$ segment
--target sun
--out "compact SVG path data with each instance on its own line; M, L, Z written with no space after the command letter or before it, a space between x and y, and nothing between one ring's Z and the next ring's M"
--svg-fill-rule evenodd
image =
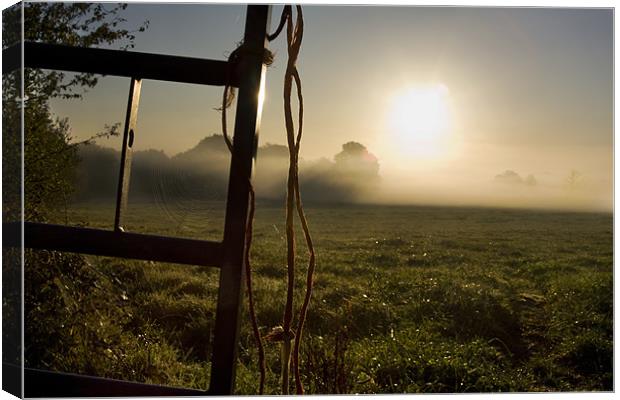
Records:
M415 86L404 89L394 95L389 112L388 121L390 135L391 139L400 151L410 155L433 157L440 153L445 143L450 130L451 120L451 114L449 104L449 90L444 84L434 84L433 85Z

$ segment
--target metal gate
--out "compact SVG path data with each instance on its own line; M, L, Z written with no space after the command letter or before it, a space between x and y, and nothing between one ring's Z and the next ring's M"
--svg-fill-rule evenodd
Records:
M244 37L244 51L233 72L228 62L194 58L28 42L3 50L3 74L22 68L39 68L129 77L131 81L123 141L114 230L104 230L19 221L3 223L3 246L42 249L115 257L215 267L220 268L220 275L209 389L205 391L177 388L32 369L7 364L3 365L3 379L22 382L25 397L152 396L224 395L233 393L244 273L244 240L248 213L249 187L258 138L260 115L259 93L266 69L263 61L272 7L264 5L248 5ZM148 79L196 84L222 86L228 83L239 89L234 131L223 240L219 242L130 233L122 229L130 178L132 146L136 135L135 124L142 79Z

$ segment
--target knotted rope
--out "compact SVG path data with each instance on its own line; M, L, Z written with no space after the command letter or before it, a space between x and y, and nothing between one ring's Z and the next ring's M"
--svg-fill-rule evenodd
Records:
M287 294L282 326L265 337L266 340L281 342L282 386L282 394L289 394L289 375L291 356L291 342L294 338L292 357L297 394L303 394L304 390L299 371L299 352L303 329L312 293L313 279L316 259L312 240L309 230L300 195L298 165L303 123L303 98L300 78L296 65L302 41L304 25L302 9L298 4L296 22L293 23L292 6L284 6L278 27L275 32L267 37L270 42L277 38L286 24L288 60L284 80L284 101L285 123L289 153L289 167L287 183L286 222L287 252ZM265 364L264 349L256 318L253 295L250 256L252 237L253 221L255 210L255 193L249 181L250 202L245 241L246 246L244 255L246 270L246 286L248 294L249 313L259 358L260 379L259 394L263 394L266 368ZM295 245L294 212L295 208L300 219L309 255L306 282L306 292L299 314L296 332L292 329L295 268ZM234 88L227 84L224 89L221 111L222 115L222 130L225 141L231 153L233 145L227 133L226 110L231 104L234 98ZM292 114L291 97L293 81L295 82L299 106L298 113L298 128L296 136ZM235 64L244 50L243 43L229 57L229 63ZM263 62L269 66L273 61L273 54L266 49Z

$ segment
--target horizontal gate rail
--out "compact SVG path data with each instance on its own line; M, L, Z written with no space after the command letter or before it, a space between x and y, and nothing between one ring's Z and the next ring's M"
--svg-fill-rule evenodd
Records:
M99 74L195 84L219 86L225 85L228 77L228 61L212 60L188 57L105 49L80 47L32 42L24 42L24 67L48 69ZM3 73L8 73L20 67L21 44L18 44L3 50ZM231 73L230 84L236 87L239 80Z
M54 372L30 368L24 368L25 397L29 398L52 397L119 397L142 396L208 396L209 392L200 390L148 384L67 373ZM20 367L3 362L3 378L15 378L21 373Z
M98 229L47 224L30 222L24 222L24 229L25 248L43 249L103 256L127 258L163 262L217 267L221 266L222 243L218 242L132 233L111 231ZM3 232L3 247L20 247L20 222L4 223Z

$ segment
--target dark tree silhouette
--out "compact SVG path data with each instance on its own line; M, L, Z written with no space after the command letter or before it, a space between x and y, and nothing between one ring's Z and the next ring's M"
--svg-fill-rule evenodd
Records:
M336 168L340 173L349 175L353 179L369 179L374 180L378 179L379 165L377 158L367 150L365 146L357 142L350 141L342 146L342 151L335 155Z
M52 116L49 103L52 98L80 98L85 90L97 85L97 77L92 74L66 74L62 72L28 68L24 72L24 134L25 196L24 203L26 220L45 220L51 209L66 202L73 187L75 168L78 162L76 147L71 140L68 120ZM103 45L117 45L123 50L134 46L135 32L145 31L148 21L133 31L123 27L125 20L120 16L127 4L81 3L28 2L23 4L24 22L24 40L87 47ZM11 122L18 120L21 109L21 75L19 71L11 74L3 74L3 117L5 121L6 135L16 139L20 134L9 130L19 130L19 125ZM17 5L3 11L3 49L21 41L21 7ZM20 140L5 140L5 155L13 156L20 153ZM116 134L117 124L97 136Z
M21 177L22 153L24 166L24 217L31 221L49 221L62 204L66 202L74 186L76 166L79 161L76 143L71 140L68 120L55 117L50 110L50 100L54 98L80 98L86 89L97 85L97 77L91 74L66 74L62 72L28 68L23 71L24 75L22 98L22 70L3 75L3 192L7 194L3 202L3 219L16 221L21 217ZM96 374L97 366L107 362L103 356L108 338L103 339L94 324L88 325L82 322L88 313L97 308L112 313L111 318L121 322L122 315L114 304L105 307L100 305L109 300L109 293L96 298L94 282L100 277L81 256L49 251L26 250L24 257L24 308L25 366ZM125 49L133 46L134 33L146 29L146 23L132 31L124 28L121 13L127 6L122 4L96 3L23 2L3 11L3 48L19 44L22 40L89 47L102 45L119 47ZM20 287L21 258L14 262L10 249L3 249L3 278L14 287ZM3 315L19 315L21 298L18 303L10 291L3 290ZM3 339L14 352L21 352L20 344L14 345L8 341L6 332L16 332L21 320L9 317L3 319ZM87 344L91 350L80 358L79 348ZM114 125L98 136L114 134L118 125ZM20 140L22 110L24 141ZM19 361L13 357L3 355L3 360ZM22 12L24 16L22 37Z

